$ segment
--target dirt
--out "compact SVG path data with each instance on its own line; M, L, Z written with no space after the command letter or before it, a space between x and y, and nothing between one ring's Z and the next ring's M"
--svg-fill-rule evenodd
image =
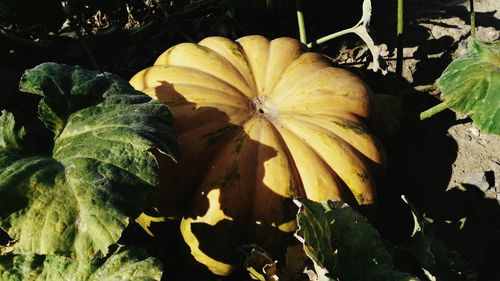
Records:
M424 1L407 2L405 17L404 56L403 70L404 84L398 89L392 81L396 67L396 58L394 34L394 1L373 1L372 34L378 42L388 73L384 75L367 72L366 68L371 65L368 48L347 40L336 44L337 50L331 51L331 55L341 64L361 69L360 74L376 93L398 95L397 90L401 91L404 116L399 129L391 136L383 138L388 151L389 169L386 179L379 184L381 200L380 220L378 226L384 236L399 244L411 228L409 221L410 213L400 197L404 195L425 219L428 228L448 247L459 252L468 269L462 272L463 280L498 280L500 275L500 245L498 241L500 234L500 136L482 133L468 117L448 110L423 121L416 120L419 113L439 103L436 91L421 92L408 90L419 86L432 85L450 62L466 52L470 36L469 1ZM500 39L500 2L495 0L475 1L476 19L476 39L486 42L493 42Z
M465 280L477 278L481 280L498 280L500 275L500 246L497 241L500 236L500 136L483 134L466 116L447 111L417 124L410 122L403 125L414 124L409 128L404 128L385 145L403 146L390 152L390 156L400 167L390 169L389 176L395 176L394 180L388 180L391 193L397 189L411 201L422 214L436 235L449 247L458 251L472 271L463 273ZM450 61L465 53L470 32L468 13L468 1L417 1L410 5L409 22L406 27L403 75L409 87L432 84ZM477 31L476 38L487 43L500 39L500 2L493 0L475 1ZM425 93L413 92L406 101L413 109L418 108L425 109L439 100L423 102ZM388 64L390 71L394 71L395 63L391 60ZM389 206L385 211L389 213L399 208ZM395 223L404 223L404 219L398 218ZM385 57L387 59L395 58L393 54ZM388 221L395 218L389 215Z
M478 187L484 193L486 197L500 200L500 138L495 135L484 134L465 116L457 114L456 119L466 123L451 126L446 132L457 142L457 156L452 165L452 175L447 189L457 188L464 189L466 185ZM450 37L456 49L439 50L427 54L427 58L440 58L446 56L445 52L451 53L451 58L455 59L465 53L470 36L470 27L466 18L452 17L446 18L427 18L427 22L418 24L427 29L429 36L426 40L439 40L443 38ZM499 24L500 14L500 2L491 0L475 2L475 8L478 25L476 32L476 38L484 42L494 42L500 38ZM404 48L404 56L409 58L404 61L404 77L411 85L416 86L414 82L414 75L417 71L420 60L412 57L418 50L419 46ZM461 6L469 9L469 3L460 3L464 1L448 1L451 7ZM486 15L493 15L493 19L487 19ZM427 14L432 12L426 9Z

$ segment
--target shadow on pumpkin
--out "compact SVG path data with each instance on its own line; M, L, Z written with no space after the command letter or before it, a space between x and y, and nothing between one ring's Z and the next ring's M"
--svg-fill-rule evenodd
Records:
M156 89L154 94L162 102L168 105L174 119L173 129L178 135L181 151L180 161L177 165L168 157L157 155L160 166L160 186L151 198L152 205L156 207L163 216L175 218L166 224L152 226L156 237L146 247L166 263L165 278L169 280L188 280L200 272L207 272L205 267L193 262L190 251L197 251L221 263L237 265L241 261L242 253L238 248L244 245L255 244L267 250L275 260L283 257L287 246L297 242L293 235L293 231L283 232L278 227L288 227L295 222L297 209L290 198L286 198L273 191L264 182L266 162L275 157L278 153L276 149L253 139L224 112L213 106L199 106L185 99L172 84L165 83ZM191 250L186 246L181 236L176 228L182 215L185 221L191 220L190 231L196 239L190 238ZM253 126L245 126L247 131L267 129L263 121L256 121ZM292 178L279 184L300 186L299 178Z

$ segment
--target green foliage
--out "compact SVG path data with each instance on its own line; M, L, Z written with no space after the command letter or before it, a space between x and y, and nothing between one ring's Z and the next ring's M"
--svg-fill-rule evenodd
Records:
M82 264L77 261L63 256L53 255L38 255L34 254L20 255L8 254L0 257L0 281L29 280L35 281L58 280L67 280L70 275L72 280L104 281L121 280L128 280L147 281L160 280L162 273L162 265L158 260L150 257L143 250L136 248L116 247L106 257L98 255L89 263Z
M361 215L356 212L346 204L337 201L315 202L300 197L296 202L300 208L297 218L299 229L296 236L303 244L304 249L309 258L313 261L315 270L320 280L337 280L350 281L373 280L421 280L415 276L437 277L437 280L459 280L461 264L456 252L450 251L430 234L425 231L422 223L415 214L415 230L409 240L401 245L392 245L384 240L373 226Z
M330 201L318 203L305 199L297 199L300 210L297 220L300 228L298 234L299 239L304 245L304 250L314 263L315 268L320 280L395 280L402 281L419 280L394 268L392 255L386 247L379 234L362 216L343 203L335 201Z
M34 255L46 255L49 263L66 263L63 258L49 256L54 254L74 258L83 263L94 258L97 252L106 255L109 246L117 242L130 220L136 218L145 207L146 197L158 182L157 163L151 150L157 150L173 158L177 149L175 136L168 126L171 122L171 116L167 108L160 103L133 89L127 82L112 74L86 70L82 68L52 63L45 63L25 72L20 83L20 90L42 96L38 109L39 117L51 133L43 134L39 141L44 142L43 137L51 135L49 151L34 151L25 139L31 132L18 125L12 113L3 110L0 121L0 228L15 240L14 254L23 255L22 259L40 259Z
M438 81L438 84L441 90L441 96L446 103L447 107L453 110L470 116L476 125L484 132L489 133L500 134L500 42L489 44L484 43L474 40L471 44L470 49L465 55L453 61L444 71Z

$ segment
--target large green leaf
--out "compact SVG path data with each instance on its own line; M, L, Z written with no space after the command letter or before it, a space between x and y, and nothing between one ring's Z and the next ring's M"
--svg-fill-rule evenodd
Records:
M473 40L470 50L463 56L453 61L444 71L438 81L438 84L441 90L441 96L449 108L470 116L477 126L486 133L491 133L500 134L500 42L488 44Z
M2 110L0 117L0 146L10 151L22 151L24 145L23 143L26 135L26 131L24 127L20 127L15 124L13 115L9 112ZM1 161L0 164L5 163L5 161Z
M125 280L130 281L147 281L160 280L162 273L162 264L157 260L148 256L144 251L136 248L119 247L115 249L106 257L99 256L95 258L89 263L82 263L66 257L54 255L38 255L34 254L24 255L17 255L11 254L0 256L0 281L15 281L19 280L44 281L74 280L89 281Z
M42 96L39 106L40 119L53 131L53 150L35 153L25 147L24 137L25 131L16 125L13 114L4 112L0 118L1 129L0 134L0 227L16 240L16 253L57 254L89 259L98 251L105 254L109 245L115 243L120 237L123 230L144 208L147 195L157 183L157 163L151 151L156 149L173 157L176 150L176 140L168 125L172 119L168 109L158 102L135 90L125 81L114 75L86 70L82 68L50 63L46 63L26 72L21 80L20 87L22 91L38 94Z
M386 247L378 232L360 215L347 205L338 201L314 202L304 198L294 200L299 205L300 210L297 218L299 229L296 235L303 244L306 253L314 263L315 270L319 280L340 280L345 281L378 280L410 281L418 279L394 268L392 254Z

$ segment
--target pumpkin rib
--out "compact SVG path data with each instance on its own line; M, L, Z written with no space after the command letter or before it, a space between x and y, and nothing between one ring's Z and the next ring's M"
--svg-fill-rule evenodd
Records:
M342 69L328 67L330 68L323 68L308 75L305 75L303 79L292 87L281 94L279 92L272 98L279 107L295 102L300 102L301 99L306 101L317 96L317 93L328 93L327 97L335 97L353 100L354 99L364 100L368 101L369 97L369 91L365 84L356 76ZM340 107L344 104L340 103L337 107ZM364 116L368 113L359 115ZM309 86L314 84L314 87Z
M228 39L223 37L214 36L212 37L208 37L200 41L198 44L206 47L210 49L224 58L234 66L235 68L245 80L254 93L256 89L255 81L250 69L249 63L244 53L242 48L239 44ZM242 60L243 65L238 65L237 60L240 56ZM244 73L244 69L248 71L247 73ZM233 58L229 58L232 54ZM237 48L237 51L233 50Z
M248 93L253 94L251 93L255 93L254 83L250 83L244 75L244 74L239 71L236 67L232 61L211 49L202 45L199 45L203 47L204 47L211 52L213 52L215 56L217 56L221 61L225 61L226 62L239 74L239 79L240 77L242 82L243 81L248 88ZM254 95L245 95L245 93L235 85L231 85L240 91L247 99L254 97ZM219 78L222 80L222 78L218 77Z
M205 137L207 145L212 145L218 143L227 136L226 134L235 129L239 127L239 126L228 123L224 120L214 120L210 122L200 123L199 124L184 130L179 130L178 135L178 139L195 139L196 136L201 139Z
M300 173L298 173L297 164L292 156L292 154L283 136L278 128L280 126L276 124L271 122L271 127L274 132L274 134L278 140L281 148L289 160L289 165L292 172L291 175L295 177L290 180L290 186L294 181L297 186L296 188L289 188L294 191L293 197L298 196L306 196L306 192L301 178Z
M258 35L253 35L251 36L246 36L236 40L241 46L249 65L256 86L255 97L262 93L265 85L265 77L266 69L268 66L269 49L270 41L266 38L262 36ZM265 48L265 50L261 49Z
M266 186L275 193L283 197L293 197L297 195L297 191L292 188L292 185L288 186L288 189L282 188L277 190L276 186L280 186L283 178L291 179L293 176L291 162L285 157L287 156L283 148L282 143L273 124L267 120L258 118L255 118L259 124L260 128L259 138L254 140L260 143L258 153L257 163L262 163L263 167L260 171L257 176L262 176L262 179L258 178L256 184L263 182L265 186Z
M294 113L301 114L306 114L331 115L340 105L346 111L348 111L352 114L366 119L370 115L369 102L360 98L349 98L337 96L330 96L327 94L323 94L320 92L310 92L309 94L314 96L314 97L307 99L305 94L303 99L296 99L292 101L286 101L276 106L281 114L282 115L293 115Z
M294 132L282 126L277 127L280 133L284 143L300 179L300 184L302 188L302 193L297 196L305 196L313 200L320 201L328 199L333 199L340 200L349 197L345 195L345 184L336 173L328 164L322 156L305 141ZM308 162L302 161L305 157L310 160ZM320 190L323 186L330 190ZM292 153L291 147L294 148ZM310 182L317 182L313 184Z
M301 55L303 46L293 39L284 37L272 40L269 45L267 66L266 67L263 92L259 95L270 97L272 94L275 87L283 77L283 74L290 65Z
M176 83L170 90L170 87L162 90L162 86L156 87L154 94L160 102L162 100L159 95L164 94L167 98L170 93L170 96L175 96L184 98L188 102L199 104L207 104L228 106L240 109L248 109L248 105L249 101L240 96L236 97L225 92L202 85L180 83ZM167 99L165 103L170 104L170 103ZM144 89L145 92L148 89Z
M293 110L281 110L280 112L280 116L287 117L292 117L298 114L298 115L315 116L319 115L327 117L336 117L344 119L353 122L358 123L362 123L363 117L346 110L342 109L335 109L337 110L332 110L327 112L317 113L312 113L308 111L306 112L297 112Z
M284 127L297 134L302 139L311 141L307 144L322 157L336 173L348 187L360 205L371 204L374 200L372 187L373 183L372 176L367 164L355 149L348 143L341 139L333 133L318 126L313 123L289 118ZM314 146L312 142L317 138L321 139L324 135L323 142L318 142ZM298 124L301 128L296 128ZM326 145L325 141L330 143ZM348 165L351 167L344 167ZM329 155L324 154L329 153Z
M152 97L157 99L168 106L175 120L174 125L177 129L179 128L178 124L183 122L193 126L193 119L196 120L197 116L192 116L192 114L198 115L202 114L206 115L204 121L209 122L218 111L222 116L219 118L225 118L229 124L239 125L242 124L251 117L247 109L220 103L202 103L196 104L184 99L177 99L163 100L154 93L155 88L149 88L144 90L145 93ZM205 112L210 110L212 114Z
M371 161L372 164L377 165L382 165L384 162L384 156L380 154L381 144L379 143L372 137L367 128L360 123L353 122L333 115L319 115L314 116L322 118L315 118L302 114L296 114L292 117L297 119L317 125L333 133L354 149L359 152L360 155L366 159Z
M292 98L277 105L277 108L282 112L292 111L309 114L328 114L337 109L340 105L344 111L345 110L364 118L366 118L370 115L369 101L361 97L348 97L337 95L331 95L331 92L323 90L312 90L305 93L301 93L301 96ZM305 98L310 94L311 98Z
M272 44L274 40L270 40L269 42L268 40L267 51L267 55L266 57L267 59L265 63L265 67L263 73L263 83L262 87L257 94L259 96L261 96L265 94L267 83L267 77L271 64L270 62L272 54Z
M251 118L247 111L236 108L228 107L221 106L219 112L210 114L212 107L209 106L205 107L201 107L196 109L196 111L200 110L205 109L210 112L206 114L205 118L207 118L206 122L210 122L211 119L215 119L216 118L209 115L217 115L218 113L223 116L219 117L219 118L223 119L230 125L240 126L246 122L247 120ZM177 117L177 119L183 119L182 122L186 123L188 126L192 119L199 117L195 116L190 116L189 118L190 112L190 107L189 105L184 108L172 108L173 113L175 113L174 118ZM180 120L176 120L177 124L181 122Z
M257 145L257 150L255 160L259 165L255 166L255 187L251 198L253 208L248 209L249 215L245 224L248 227L246 231L248 239L256 235L262 227L267 228L271 228L280 233L288 233L296 230L295 218L296 214L295 207L290 199L288 206L284 206L283 201L287 198L292 198L298 195L298 191L297 186L300 186L300 181L294 173L293 164L285 150L284 145L278 131L277 131L272 123L267 120L258 118L254 118L255 125L252 130L247 132L252 140L256 141ZM283 188L283 179L287 179L288 189ZM280 205L280 209L275 207Z
M130 83L135 88L141 91L147 88L155 88L160 86L171 87L175 84L186 84L202 86L214 90L223 92L236 98L248 99L242 92L225 81L209 73L193 68L181 66L173 66L157 65L146 68L135 75L131 78Z
M252 88L241 74L229 60L207 47L193 43L182 43L171 48L159 56L154 65L166 65L192 68L202 72L208 73L226 82L238 90L248 98L252 98Z
M248 141L248 137L242 127L236 127L234 131L217 141L216 145L218 146L217 152L203 164L201 165L206 167L199 180L201 184L200 189L197 193L203 197L212 190L219 189L223 192L222 196L227 197L228 185L237 181L236 175L229 175L234 172L239 173L239 169L232 171L235 167L234 164L239 162L237 158L241 157L239 153L239 149L243 149L244 141ZM191 218L197 216L201 205L195 200L191 203L195 212L190 214ZM226 207L225 213L232 215L235 210L228 211ZM219 202L225 205L221 207L224 208L227 202L222 202L220 198ZM244 149L253 149L253 147L244 146L246 147ZM253 190L251 189L243 189L248 192ZM253 152L250 156L256 156ZM239 193L242 197L245 194ZM241 189L239 186L237 189Z
M177 104L178 99L184 99L186 103L192 103L208 105L217 108L218 105L227 106L244 110L248 110L248 101L244 100L240 97L234 97L226 92L210 88L203 85L176 83L174 87L166 86L168 87L160 86L153 88L147 88L142 91L148 93L161 102L170 105ZM199 101L195 99L199 97ZM170 97L174 99L168 99Z
M239 221L246 220L250 217L247 211L253 204L250 199L254 197L255 190L247 186L254 186L254 181L249 180L256 178L255 169L247 168L241 168L252 164L257 157L258 142L252 140L243 127L238 127L234 132L219 142L219 146L218 153L215 154L212 159L208 159L205 165L209 168L204 170L207 172L201 176L201 191L206 192L218 187L223 193L223 198L233 198L237 195L245 200L240 200L241 204L235 204L228 201L220 202L225 208L224 212L232 216L237 216ZM252 126L252 123L246 123L246 127ZM247 204L242 208L241 203ZM196 209L196 200L193 203ZM241 213L246 214L243 218ZM234 185L235 181L239 183ZM228 193L234 193L232 196ZM242 176L245 180L241 180ZM243 184L246 186L239 186Z
M341 200L351 203L356 202L352 193L349 189L346 184L334 169L322 155L304 139L293 131L285 127L280 127L283 136L287 136L287 145L292 145L294 140L301 148L294 150L295 154L302 153L309 154L309 157L303 157L297 156L298 159L305 158L310 159L314 159L318 162L311 161L302 163L301 161L296 161L297 165L297 169L302 171L301 173L303 176L303 183L305 193L310 200L322 201L330 199ZM307 173L313 174L313 180L320 183L310 184L306 184L305 182ZM309 168L311 168L309 172L302 173ZM315 177L319 174L320 175L319 179ZM322 189L323 186L329 189ZM309 166L314 166L313 169ZM310 182L311 178L307 181Z
M274 93L273 98L274 101L279 105L282 101L287 100L287 96L292 96L292 94L297 90L295 89L305 84L311 84L311 80L317 76L318 76L318 73L322 72L326 68L321 68L323 69L317 69L314 71L306 74L299 79L295 81L295 83L291 85L286 89L282 92L278 92Z
M272 98L277 94L283 92L287 92L303 79L306 78L304 72L306 76L311 74L324 68L331 67L331 65L325 61L321 55L315 53L309 52L303 53L292 62L290 64L284 71L282 76L280 77L280 81L276 83L276 85L269 97Z
M286 142L281 134L280 130L278 129L279 125L272 122L269 122L272 124L272 128L274 131L275 135L279 141L280 146L283 150L286 156L287 155L287 159L290 159L289 163L292 171L292 176L295 176L295 181L297 185L296 191L294 195L295 196L305 196L306 194L301 178L300 173L298 173L297 166L295 161Z

